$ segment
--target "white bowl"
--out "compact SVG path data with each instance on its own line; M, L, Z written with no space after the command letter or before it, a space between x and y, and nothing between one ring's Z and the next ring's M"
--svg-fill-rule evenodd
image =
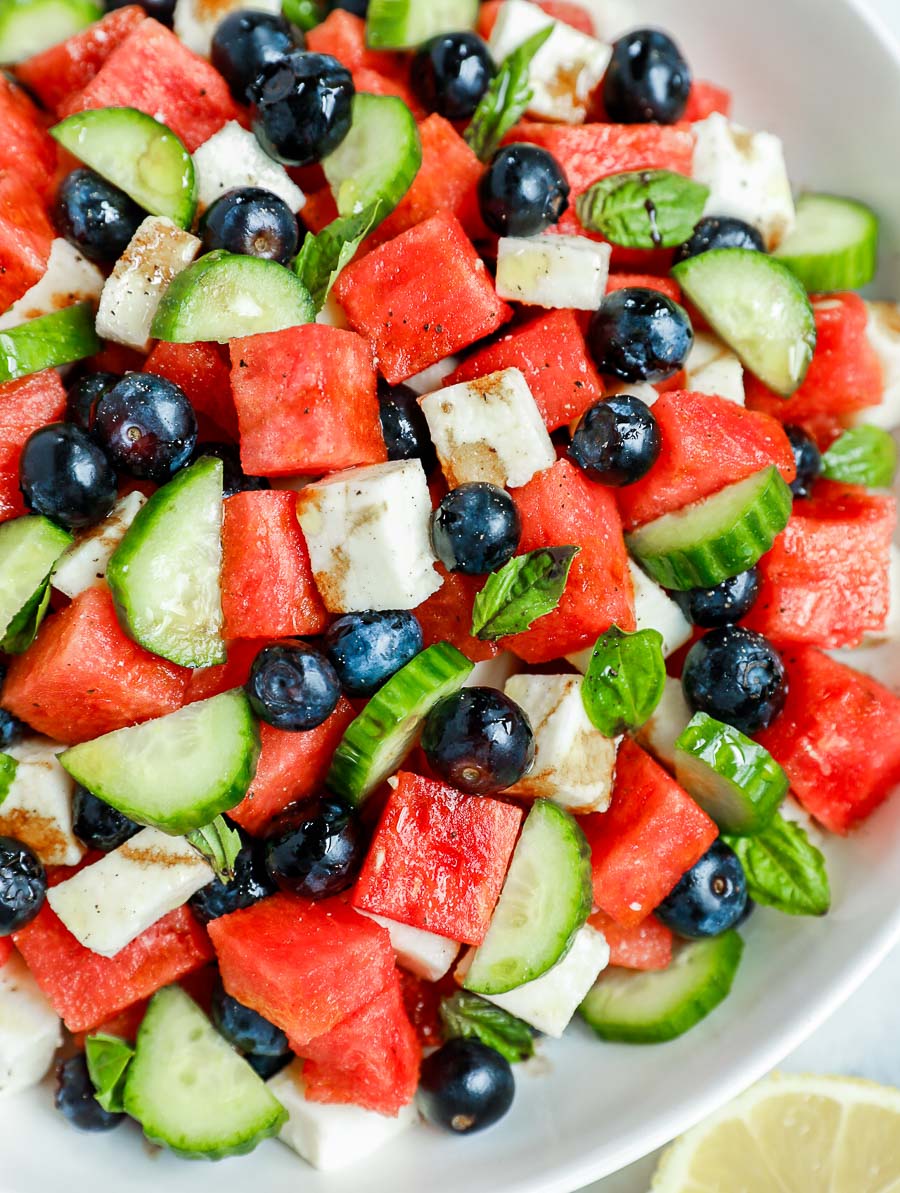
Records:
M866 977L900 936L900 799L882 808L860 832L828 846L835 910L823 921L798 920L759 910L746 927L745 959L732 996L707 1022L671 1045L643 1047L602 1045L577 1024L563 1042L542 1044L539 1059L518 1070L518 1094L513 1110L499 1127L468 1139L453 1138L423 1127L411 1130L393 1146L362 1165L337 1174L316 1174L277 1142L266 1143L253 1156L213 1166L187 1163L144 1147L131 1126L105 1136L79 1136L53 1111L47 1087L4 1101L0 1110L0 1190L4 1193L120 1193L245 1193L255 1185L270 1193L569 1193L656 1148L770 1069L818 1025ZM896 146L896 121L900 108L900 57L884 31L849 0L637 0L627 23L657 22L680 40L697 74L734 88L737 119L782 134L794 183L859 196L882 214L885 240L882 269L876 290L885 297L900 297L900 176ZM900 676L900 648L868 653L867 668Z

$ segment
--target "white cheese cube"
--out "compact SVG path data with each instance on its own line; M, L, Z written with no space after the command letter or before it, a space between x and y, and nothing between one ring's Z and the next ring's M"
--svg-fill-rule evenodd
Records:
M278 195L295 214L305 205L305 197L301 189L290 179L285 168L266 153L253 133L243 128L235 121L230 121L194 151L193 158L197 181L198 210L200 214L227 191L240 187L259 187ZM176 33L178 9L182 4L195 4L203 0L178 0L176 11ZM271 11L281 11L279 5ZM254 3L253 8L265 7Z
M545 119L573 124L585 122L592 94L602 79L611 57L611 47L547 15L538 5L522 0L507 0L500 10L489 43L494 58L499 64L534 33L551 25L554 31L532 60L528 80L534 93L528 109L531 115Z
M84 947L103 956L112 957L158 920L180 906L215 877L212 867L182 837L172 836L153 828L146 828L98 861L48 891L48 902L68 929Z
M165 217L148 216L140 225L103 287L95 328L99 336L141 351L148 351L151 343L150 330L159 302L174 277L191 263L201 247L201 241Z
M53 240L46 270L42 278L0 316L0 332L37 317L52 313L81 301L98 301L104 284L103 273L65 239L59 238Z
M745 402L743 367L738 357L715 336L709 333L697 332L685 364L686 381L685 389L704 394L721 396L743 406Z
M104 579L109 560L139 511L147 499L139 492L135 491L119 499L108 517L98 525L84 532L63 555L55 566L52 578L53 587L71 598L88 588L93 587Z
M421 372L406 380L405 385L412 389L419 395L425 395L441 388L446 377L450 375L459 365L459 359L454 356L450 356L430 366Z
M640 745L654 755L658 761L674 772L675 763L675 742L692 718L692 712L686 701L680 680L667 676L661 699L650 718L635 734Z
M629 394L638 398L651 408L661 395L650 382L628 382L621 380L615 380L604 384L604 397L620 394Z
M334 327L343 330L349 329L349 324L346 316L334 297L333 293L329 293L321 310L315 319L318 324Z
M739 218L759 228L769 250L774 249L791 229L795 221L794 203L784 160L782 141L769 132L754 132L732 123L723 115L715 113L692 126L696 136L693 164L693 178L709 187L710 193L704 210L706 214Z
M276 14L281 12L281 0L194 0L176 0L173 18L174 31L182 42L195 53L205 57L210 56L213 36L220 22L232 12L243 9L250 9Z
M880 404L864 408L855 413L852 420L855 425L867 424L890 430L900 425L900 303L881 301L866 302L868 313L866 332L868 340L880 363L883 376L883 395Z
M582 701L581 676L519 674L511 677L506 683L505 694L523 709L535 735L535 760L531 772L509 789L508 794L530 798L547 798L574 813L605 811L610 802L617 750L617 742L602 735L589 720Z
M0 804L0 834L15 837L29 845L45 865L76 865L86 850L73 833L72 800L75 782L59 763L58 756L66 747L47 738L33 737L8 748L7 753L18 761L16 773L6 797Z
M499 242L496 277L496 291L501 298L546 308L561 308L593 311L599 307L606 291L611 251L610 245L593 241L585 237L547 234L528 238L501 238Z
M403 1108L396 1117L390 1117L353 1105L317 1103L305 1100L301 1060L280 1072L266 1084L288 1113L288 1120L280 1131L279 1139L313 1167L322 1171L335 1171L361 1162L400 1134L416 1120L416 1113L412 1104Z
M298 498L298 517L307 542L315 579L327 609L334 613L415 608L440 588L443 580L434 568L435 559L430 540L431 501L425 474L419 459L356 468L337 473L304 487Z
M20 957L13 955L0 969L0 1096L20 1092L38 1083L48 1071L62 1038L60 1021Z
M420 401L442 469L451 488L470 482L487 482L502 487L522 487L538 472L553 465L556 459L555 450L527 381L518 368L508 368L471 381L453 385L422 397Z
M380 915L359 909L359 913L373 920L387 930L399 965L415 975L428 981L436 982L448 972L459 951L459 943L431 932L420 929Z

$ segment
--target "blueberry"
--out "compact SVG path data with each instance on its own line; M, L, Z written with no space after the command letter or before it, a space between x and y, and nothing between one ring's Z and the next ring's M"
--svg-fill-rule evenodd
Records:
M326 0L326 8L328 11L343 10L363 18L367 16L369 5L369 0Z
M683 117L691 87L691 71L675 42L665 33L655 29L641 28L624 35L614 43L612 54L603 82L603 100L608 120L621 123L650 123L673 124Z
M408 611L368 611L343 615L331 624L324 638L324 647L345 691L352 696L369 697L388 679L420 652L424 645L422 628L414 614Z
M754 251L765 252L765 245L761 234L756 228L740 219L732 217L707 216L701 219L695 227L691 237L676 249L674 259L676 263L712 250L731 248L740 248Z
M211 1005L212 1020L219 1033L234 1047L244 1054L276 1059L290 1053L287 1035L279 1028L254 1010L245 1006L225 992L222 981L218 978L213 990Z
M690 621L697 626L710 629L736 623L747 614L754 604L759 594L759 578L756 568L751 568L708 589L694 589L670 594Z
M28 730L26 725L6 709L0 708L0 751L6 751L9 747L18 743L25 735Z
M241 466L239 449L236 444L213 441L203 441L196 444L191 456L191 463L203 457L214 457L222 461L224 469L223 486L223 497L229 497L239 492L268 490L272 487L268 478L246 475Z
M410 74L410 83L417 96L425 107L451 121L469 120L498 70L485 41L473 32L447 32L433 37L422 45L413 57Z
M487 227L501 236L524 237L538 234L557 222L568 206L569 187L562 169L554 157L545 149L529 144L513 144L497 150L479 182L478 193L481 215Z
M646 474L657 460L661 449L661 437L658 425L649 407L637 397L629 394L621 394L596 403L581 417L567 454L590 478L606 485L623 486L634 483Z
M225 883L216 878L190 898L190 907L199 921L204 924L235 911L249 907L274 893L275 889L266 872L263 842L246 839L235 860L234 866L235 872L234 877Z
M535 750L534 736L528 720L521 708L501 692L492 688L472 687L445 697L432 708L425 721L421 744L430 765L439 776L461 791L482 795L505 789L520 780L533 765Z
M796 477L789 486L795 498L805 499L810 496L814 482L818 479L822 471L822 457L814 440L802 427L795 425L788 425L784 428L790 442L797 471Z
M71 530L92 526L101 521L110 513L117 495L117 480L109 459L84 430L68 423L51 423L33 432L26 442L20 460L20 486L25 502L30 509Z
M246 689L254 712L266 723L287 731L304 731L321 725L334 711L341 694L340 680L331 663L320 651L302 643L265 646L254 659Z
M701 711L748 734L767 728L782 709L787 695L787 677L780 654L763 635L744 627L724 626L712 630L693 645L685 660L682 681L685 697L693 712Z
M305 166L318 162L336 149L350 130L352 102L355 91L351 74L337 59L327 55L296 51L277 62L268 65L250 88L252 126L259 140L269 154L286 165Z
M68 174L59 187L54 209L54 221L62 236L90 260L99 263L112 263L121 256L147 213L122 191L95 173L85 168L77 168Z
M148 15L168 27L172 27L175 4L175 0L141 0L141 6ZM107 11L130 6L135 0L105 0L105 6Z
M664 380L682 369L693 342L693 332L689 318L683 307L658 291L648 288L634 287L621 289L606 296L591 319L588 332L588 346L598 370L630 382Z
M509 1111L515 1096L515 1084L511 1065L501 1054L476 1039L453 1038L428 1057L422 1063L417 1102L422 1113L429 1122L458 1134L468 1134L487 1128L498 1121Z
M121 379L119 375L107 372L98 372L84 375L68 387L66 403L66 420L86 431L92 430L96 406L101 397Z
M105 802L79 784L73 792L73 832L87 848L106 853L113 851L140 831L141 826Z
M436 467L437 459L425 416L418 403L418 395L409 387L401 384L392 386L379 377L378 386L378 397L381 427L389 460L420 459L427 475Z
M230 12L216 28L212 41L211 62L225 79L234 97L241 103L246 102L249 87L266 66L281 59L297 48L290 26L283 16L269 12L248 9Z
M297 220L285 201L273 192L257 187L242 187L226 192L207 209L201 222L204 251L223 249L231 253L253 256L286 264L296 255L299 238Z
M514 502L505 490L486 482L474 482L459 486L444 497L432 515L431 532L435 553L448 570L470 575L481 575L495 571L511 559L519 546L521 531L520 517Z
M44 866L31 848L15 838L0 835L0 937L7 936L28 924L40 911L46 897L47 883Z
M123 1113L106 1111L97 1101L84 1054L80 1053L59 1063L56 1071L57 1085L53 1104L75 1128L83 1131L98 1132L112 1130L126 1117Z
M311 899L322 899L341 893L353 884L366 853L367 841L357 812L335 796L323 795L296 802L280 814L269 828L266 843L266 863L269 876L281 890Z
M273 1057L251 1054L245 1057L248 1064L262 1080L267 1081L294 1061L295 1055L291 1050L277 1057Z
M191 403L182 389L171 381L151 373L128 373L99 400L95 411L94 434L118 470L138 478L164 484L189 460L197 438L197 420Z
M744 918L748 897L746 877L739 859L732 849L721 840L717 840L695 865L684 874L671 892L657 908L655 913L660 920L679 936L689 939L701 939L720 935L736 925Z

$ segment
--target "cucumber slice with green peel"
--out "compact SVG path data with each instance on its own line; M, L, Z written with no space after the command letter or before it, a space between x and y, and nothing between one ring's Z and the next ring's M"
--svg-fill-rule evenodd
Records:
M341 216L355 215L364 210L377 207L377 217L382 220L394 209L410 188L422 163L421 141L415 119L406 104L397 97L357 93L353 100L351 129L338 148L322 161L322 165Z
M719 336L738 356L744 365L775 393L787 398L802 383L812 359L816 342L816 328L813 310L802 282L782 261L753 250L734 248L706 252L677 264L671 271L685 294L701 312Z
M104 7L93 0L0 0L0 64L14 64L42 52L76 34L104 15Z
M415 743L428 712L440 699L459 690L473 670L475 664L449 643L439 642L422 651L396 673L374 694L358 717L349 725L334 755L326 782L329 788L355 805L361 805L371 793L399 767Z
M879 219L869 207L857 201L826 194L802 194L796 203L796 222L792 230L776 249L774 255L788 266L810 292L825 292L860 288L870 283L876 274L879 230Z
M371 0L368 10L366 42L371 48L392 49L404 49L415 48L436 34L474 29L478 14L479 0L393 0Z
M185 343L204 341L227 343L230 339L278 330L315 321L316 309L309 293L296 275L275 261L217 250L201 257L176 276L161 300L151 327L151 336L168 342Z
M626 536L627 548L650 576L665 588L682 591L697 587L709 588L752 567L770 548L789 520L792 504L792 493L775 466L771 466L694 504L654 520Z
M282 15L292 24L304 32L308 31L314 28L324 20L327 14L322 0L282 0Z
M13 782L15 778L18 765L18 761L10 755L4 753L0 753L0 806L9 793Z
M217 1160L250 1152L262 1141L277 1134L288 1114L248 1063L221 1037L195 1002L179 986L169 986L154 994L138 1032L135 1053L127 1072L123 1097L126 1112L139 1122L148 1139L184 1158Z
M180 227L189 228L193 220L196 204L196 182L192 157L176 134L165 125L135 108L111 107L80 112L68 117L50 129L51 134L72 154L127 194L149 214L167 217Z
M734 930L715 938L677 944L670 967L662 971L643 972L610 968L602 974L580 1007L580 1014L597 1035L604 1040L629 1043L662 1043L679 1037L711 1013L730 992L743 950L743 940Z
M765 828L787 795L789 784L787 775L767 750L736 729L701 712L694 716L675 742L675 773L678 781L725 833L743 836L754 835Z
M0 333L0 384L50 368L59 367L83 359L100 351L102 344L96 333L94 308L89 303L78 303L36 318Z
M59 761L70 775L95 795L139 823L177 836L209 824L217 815L229 811L244 797L254 776L260 748L259 732L246 695L239 688L190 705L163 717L112 732L68 749L59 755Z
M204 456L155 493L137 514L108 563L106 576L121 621L128 634L146 649L181 666L200 668L226 662L226 647L221 635L223 620L220 590L223 465L219 459Z
M72 543L72 536L42 515L27 515L0 524L0 649L10 654L25 649L30 643L49 600L49 580L53 566L62 554ZM29 639L22 644L23 637Z
M534 803L526 819L485 939L476 951L463 983L466 989L482 995L499 995L541 977L565 956L590 913L592 901L590 850L583 832L574 817L550 801L541 798Z

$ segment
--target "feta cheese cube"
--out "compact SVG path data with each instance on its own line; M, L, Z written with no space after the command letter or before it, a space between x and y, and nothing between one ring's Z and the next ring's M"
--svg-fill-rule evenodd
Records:
M38 1083L48 1071L57 1048L62 1042L61 1023L24 963L16 953L0 969L0 1096L20 1092Z
M103 286L96 323L97 335L146 353L151 343L150 328L161 298L175 276L191 263L201 247L201 241L165 217L148 216L140 225Z
M612 396L618 394L629 394L638 398L650 408L660 398L660 391L656 390L653 385L648 382L628 382L621 380L610 380L607 384L604 380L604 397Z
M193 159L197 180L198 202L198 214L202 212L227 191L239 187L259 187L278 195L295 214L305 205L305 197L302 191L289 177L284 167L266 153L253 133L243 128L235 121L230 121L194 151ZM199 0L178 0L178 5L195 3ZM281 11L279 6L271 11Z
M81 301L98 301L104 284L103 273L65 239L59 238L53 240L46 270L42 278L0 316L0 332L38 317L52 313Z
M445 380L459 365L459 359L453 355L445 358L410 378L404 383L418 395L428 394L440 388Z
M501 298L546 308L561 308L593 311L599 307L606 291L611 251L610 245L593 241L581 236L547 234L528 238L501 238L499 242L496 277L496 291Z
M205 57L210 57L213 36L220 22L232 12L244 9L250 9L277 14L281 12L281 0L176 0L173 18L174 31L181 41L193 52Z
M716 395L729 399L742 406L745 402L743 367L738 357L713 334L696 331L693 344L685 363L686 382L684 389L708 395Z
M119 499L106 519L98 525L84 532L62 556L55 567L51 581L54 588L71 598L88 588L93 587L104 579L109 560L147 498L137 490Z
M523 709L533 729L536 749L533 769L509 790L509 794L531 798L547 798L574 813L605 811L610 802L617 750L617 742L602 735L591 723L584 708L581 691L581 676L520 674L510 677L505 686L505 694Z
M334 613L415 608L440 588L443 580L434 567L436 561L430 541L431 502L425 473L419 460L408 460L351 469L328 476L303 488L298 499L298 517L308 545L314 577L327 609Z
M470 482L488 482L501 487L519 487L526 484L534 474L555 464L556 454L539 410L524 375L516 368L508 368L480 378L448 387L422 397L420 401L442 469L451 488Z
M883 375L883 395L880 404L864 408L856 412L852 420L855 425L867 424L891 430L900 425L900 303L881 301L866 302L868 313L866 332L868 340L880 363Z
M399 965L415 975L428 981L436 982L448 972L459 951L460 943L430 932L426 931L374 913L359 909L359 914L366 916L387 929Z
M636 733L637 741L659 761L673 771L675 764L675 742L692 718L692 712L686 701L680 681L667 676L661 699L650 718Z
M58 755L67 747L44 737L33 737L8 748L6 753L16 759L17 767L10 789L0 805L0 834L15 837L29 845L45 865L76 865L86 850L73 833L72 800L75 782L58 762Z

